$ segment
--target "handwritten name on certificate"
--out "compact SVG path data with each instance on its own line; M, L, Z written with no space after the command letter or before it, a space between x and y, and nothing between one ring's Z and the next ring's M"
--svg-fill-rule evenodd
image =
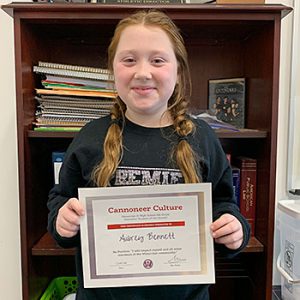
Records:
M102 287L189 284L215 283L215 277L213 240L211 236L209 227L212 221L211 183L201 183L197 184L188 184L95 188L79 188L79 200L83 203L86 213L81 222L81 240L84 282L84 287Z

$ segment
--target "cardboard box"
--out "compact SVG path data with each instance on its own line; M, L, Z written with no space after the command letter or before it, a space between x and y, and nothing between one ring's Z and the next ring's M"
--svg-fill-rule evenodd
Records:
M219 4L265 4L265 0L217 0L216 3Z

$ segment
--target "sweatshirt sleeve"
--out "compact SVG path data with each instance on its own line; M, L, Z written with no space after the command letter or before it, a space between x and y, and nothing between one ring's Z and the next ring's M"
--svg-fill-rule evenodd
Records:
M202 163L202 167L203 181L207 182L211 182L212 186L213 221L214 221L224 214L228 213L236 217L241 223L243 230L243 242L239 249L233 250L228 249L225 245L215 244L215 248L219 251L228 256L232 256L238 253L245 248L248 243L250 236L250 227L246 219L241 214L237 205L233 189L232 175L232 171L221 144L214 131L204 121L200 123L200 134L197 138L201 140L203 152L201 157Z
M47 205L49 210L48 217L48 230L49 232L60 246L66 248L78 246L80 241L78 231L77 235L71 238L66 238L62 237L57 233L55 224L59 209L71 198L78 198L78 187L84 187L90 184L90 174L97 158L99 143L97 143L94 137L94 128L95 124L91 123L84 127L75 137L68 148L59 174L59 183L52 188L49 193ZM92 148L92 144L96 145Z
M78 162L75 154L76 144L76 140L72 142L67 152L62 166L60 171L59 180L59 184L57 184L50 190L47 205L49 210L48 217L48 230L49 232L60 246L65 248L74 247L79 245L79 233L72 238L65 238L60 236L57 232L55 228L56 219L58 214L59 209L72 197L78 198L78 194L77 189L84 184L81 174L80 166Z
M95 186L91 180L91 174L95 165L97 165L102 158L102 147L104 138L110 118L100 118L102 119L97 119L85 125L75 137L68 148L59 175L59 183L52 188L49 193L47 205L49 210L48 217L48 230L49 232L60 246L65 248L79 246L80 242L79 233L75 236L71 238L66 238L62 237L56 232L55 225L58 212L61 207L71 198L78 198L78 188L83 187L90 187Z

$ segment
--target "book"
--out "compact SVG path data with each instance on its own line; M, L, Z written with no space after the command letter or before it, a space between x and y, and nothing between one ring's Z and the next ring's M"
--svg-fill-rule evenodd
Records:
M45 94L52 95L67 95L80 96L99 97L113 98L116 97L117 94L115 92L109 91L108 92L104 90L100 91L77 90L65 90L59 89L61 90L43 89L36 89L36 93L42 95L47 95Z
M54 182L55 184L59 184L59 175L62 164L64 159L65 153L66 152L52 152L52 160L54 172Z
M39 66L33 66L33 72L43 74L71 77L88 79L113 81L113 76L108 73L103 73L91 72L74 70L59 68L54 68Z
M114 103L113 99L108 98L94 97L96 98L86 97L63 96L57 95L36 95L35 98L39 105L38 107L52 109L50 108L73 109L79 109L77 108L86 109L108 109L110 110Z
M109 89L114 89L114 85L112 81L95 80L91 79L78 78L62 76L57 76L49 74L45 74L44 77L45 77L45 81L52 82L70 84L78 84L86 86L90 86Z
M232 125L238 128L245 128L245 78L231 78L229 79L217 79L209 80L209 109L217 118L217 119Z
M111 89L109 89L106 87L100 87L84 85L80 84L76 84L64 82L55 82L46 80L42 80L41 82L44 88L48 89L59 90L75 90L84 91L95 92L93 91L108 92L115 93L115 90Z
M75 119L73 120L69 118L57 118L44 117L40 117L36 118L36 120L37 121L32 124L38 127L81 127L85 125L86 123L90 121L91 120L85 119Z
M253 158L242 156L240 156L235 158L234 164L240 169L240 194L239 198L240 202L240 210L243 216L246 218L250 225L251 229L251 236L254 236L255 230L256 205L257 173L257 160Z
M106 74L110 74L108 70L108 69L92 67L88 66L84 66L65 64L59 63L47 62L39 61L38 64L39 67L67 70L74 71L86 72L95 73Z
M76 131L74 132L80 131L80 130L82 127L51 127L41 126L43 127L38 127L34 128L34 131L47 132L51 131L50 132L54 131L59 132L71 132Z
M232 172L233 188L236 201L236 203L240 208L240 169L238 167L234 166L232 166Z

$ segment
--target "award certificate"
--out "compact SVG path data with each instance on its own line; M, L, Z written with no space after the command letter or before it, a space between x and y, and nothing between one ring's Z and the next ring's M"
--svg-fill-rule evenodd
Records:
M79 188L79 200L83 203L86 213L82 218L80 226L84 282L84 287L103 287L190 284L215 283L213 238L211 236L209 227L212 221L211 183L200 183L198 184L185 184L97 188Z

